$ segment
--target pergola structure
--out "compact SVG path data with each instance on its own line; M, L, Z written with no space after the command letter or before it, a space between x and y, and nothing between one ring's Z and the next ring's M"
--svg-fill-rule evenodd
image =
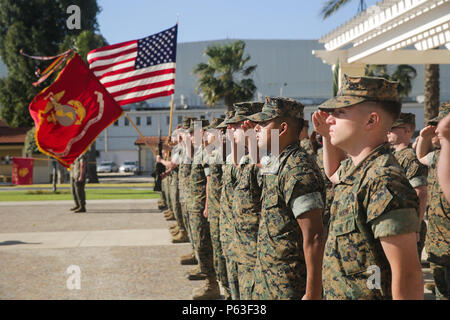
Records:
M326 50L314 50L313 54L323 60L323 62L334 66L339 60L340 70L339 79L342 79L342 73L353 75L364 75L365 64L450 64L450 0L383 0L372 6L349 21L322 37L319 41L324 44Z

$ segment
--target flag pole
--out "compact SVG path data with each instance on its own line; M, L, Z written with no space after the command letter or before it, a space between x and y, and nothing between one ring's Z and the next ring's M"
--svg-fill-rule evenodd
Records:
M172 94L171 105L170 110L170 114L169 131L168 137L170 140L171 132L172 134L173 118L174 102L174 94Z
M138 133L141 138L143 139L144 143L151 151L155 157L156 159L156 156L152 149L151 149L149 145L147 145L147 140L146 142L145 138L141 132L137 127L135 124L128 115L129 114L125 114L125 116L129 121Z

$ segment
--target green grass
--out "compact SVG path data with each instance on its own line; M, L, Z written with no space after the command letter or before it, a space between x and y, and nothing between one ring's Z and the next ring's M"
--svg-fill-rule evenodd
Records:
M92 189L86 188L86 200L93 200L116 199L150 199L159 198L159 193L155 192L151 189L145 190L136 190L131 188L123 189ZM43 190L25 191L20 190L16 191L0 191L0 201L38 201L61 200L73 200L72 196L69 190L58 190L57 193L53 193L53 191Z

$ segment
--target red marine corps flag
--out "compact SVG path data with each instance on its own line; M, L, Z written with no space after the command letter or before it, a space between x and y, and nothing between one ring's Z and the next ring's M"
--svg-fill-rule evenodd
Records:
M105 89L99 81L91 72L78 54L74 53L56 79L51 85L42 91L34 98L29 107L30 113L35 122L36 130L36 142L40 151L55 158L65 167L69 167L77 157L86 150L102 131L122 115L123 110Z

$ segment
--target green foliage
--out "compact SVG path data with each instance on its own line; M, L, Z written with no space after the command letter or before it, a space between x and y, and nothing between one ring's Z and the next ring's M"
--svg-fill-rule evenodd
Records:
M34 127L27 132L24 144L24 149L26 156L31 156L36 153L40 153L36 143L35 138L36 129Z
M19 54L20 50L33 55L42 56L51 56L59 53L60 46L66 38L76 36L85 30L98 31L97 15L100 11L96 0L0 0L0 56L8 69L8 76L0 81L0 117L12 127L23 127L32 126L32 120L28 111L28 105L37 93L50 84L51 79L47 80L38 88L31 86L37 79L34 73L36 68L44 69L50 62L33 60ZM65 10L72 4L79 6L81 11L81 29L69 30L66 25L66 21L70 14Z
M320 14L324 20L335 13L336 12L342 7L346 4L347 4L352 1L350 0L327 0L323 6L321 10ZM366 4L364 0L359 0L358 13L363 12L366 8Z
M234 103L238 102L247 101L253 98L256 88L254 81L250 78L244 78L251 75L257 67L256 65L246 66L246 64L250 59L249 55L244 56L245 42L241 41L235 41L229 44L210 46L205 50L205 55L208 56L208 62L199 64L195 66L193 72L198 75L198 85L196 90L208 106L215 106L219 101L223 101L226 106L230 109Z
M96 49L100 47L108 45L107 41L106 41L102 35L97 34L90 30L84 30L79 34L66 37L64 41L60 46L60 51L62 52L67 50L72 47L78 53L85 63L87 63L87 55L91 50Z

